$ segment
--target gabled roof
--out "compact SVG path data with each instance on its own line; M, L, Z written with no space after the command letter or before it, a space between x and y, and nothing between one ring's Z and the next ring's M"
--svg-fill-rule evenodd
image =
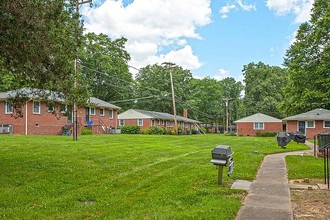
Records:
M23 89L19 89L0 93L0 101L5 100L9 99L7 98L12 98L19 94L20 96L25 97L32 99L44 99L46 96L48 100L52 100L58 102L64 103L65 102L65 98L63 94L47 90L36 89L32 88L21 88ZM121 108L117 106L99 99L94 97L90 97L89 102L90 100L90 103L98 107L114 109L119 109Z
M155 119L170 120L174 120L174 115L173 115L166 113L150 111L134 109L130 109L118 115L118 119L141 119L146 118ZM199 121L188 118L187 118L180 116L176 116L177 120L177 121L181 121L195 123L200 123Z
M262 122L260 123L269 122L282 122L282 120L276 118L262 113L257 113L255 114L254 114L250 116L245 117L241 119L234 121L234 123L247 122Z
M283 119L283 121L299 120L303 121L308 120L330 120L330 110L319 108L320 109L315 109L307 112L292 116L288 117Z
M119 109L121 108L117 106L110 103L104 101L100 99L93 97L90 98L90 103L91 103L97 106L98 107L108 108L113 109Z
M38 99L45 97L46 97L50 100L61 102L64 102L64 95L60 93L52 92L54 91L45 90L30 88L20 88L22 89L13 90L5 92L0 93L0 100L6 100L9 98L13 98L18 95L22 97Z

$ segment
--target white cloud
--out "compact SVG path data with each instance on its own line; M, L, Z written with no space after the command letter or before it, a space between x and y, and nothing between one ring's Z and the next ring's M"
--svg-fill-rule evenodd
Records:
M225 69L221 68L220 70L219 68L218 74L212 77L215 78L213 79L219 80L219 81L224 79L228 77L229 77L229 71Z
M244 1L240 0L237 0L237 4L244 10L247 11L256 10L256 6L251 4L246 4L242 2Z
M242 1L244 0L235 0L235 2L233 3L227 3L225 6L221 7L220 11L221 17L222 18L224 19L228 17L228 15L231 11L235 9L240 10L247 11L256 10L256 6L252 4L247 4Z
M220 9L220 13L222 14L226 14L230 12L230 11L236 7L234 4L228 4L224 6Z
M310 18L310 12L312 8L314 1L315 0L267 0L266 5L269 9L275 11L277 15L281 15L280 16L289 14L291 13L295 15L295 23L302 23L309 20Z
M202 65L197 56L193 54L192 48L187 44L187 39L191 38L196 39L202 39L197 32L197 28L207 25L211 22L211 13L210 0L190 0L188 5L186 1L166 0L136 0L124 7L123 0L106 0L103 4L96 8L92 9L86 9L82 13L86 16L85 27L89 32L102 33L106 34L112 38L117 38L123 36L128 39L126 49L131 55L130 65L140 68L147 65L156 63L163 59L168 58L176 59L175 63L188 69L194 69L198 68ZM173 50L161 55L163 49L168 47L173 48Z
M180 64L184 69L189 69L191 70L200 68L202 65L197 56L195 55L194 54L191 46L187 45L185 47L179 50L169 52L169 53L160 56L158 63L168 62L172 62L176 64Z

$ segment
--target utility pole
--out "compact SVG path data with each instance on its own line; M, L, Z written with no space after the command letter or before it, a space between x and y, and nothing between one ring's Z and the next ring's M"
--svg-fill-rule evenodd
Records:
M228 133L229 121L229 101L233 99L231 98L223 98L223 100L224 100L226 104L225 103L226 107L226 122L225 133Z
M165 63L161 63L163 64L170 68L169 70L170 74L171 87L172 95L173 110L174 120L174 126L175 134L178 135L178 128L176 114L176 109L175 98L174 87L172 74L172 70L171 70L175 65L174 63L168 62L163 62Z
M73 106L73 140L76 141L78 137L78 120L77 111L76 94L76 90L75 93L75 94ZM79 6L83 4L90 3L91 5L92 1L93 0L87 0L83 1L76 0L76 10L77 20L77 24L76 39L78 35L79 23ZM77 85L78 67L78 62L77 53L74 62L74 89L76 89ZM78 50L78 45L76 49Z

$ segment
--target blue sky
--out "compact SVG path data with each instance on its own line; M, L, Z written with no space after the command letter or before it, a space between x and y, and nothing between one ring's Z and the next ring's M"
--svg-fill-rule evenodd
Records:
M242 72L243 66L253 62L263 62L270 65L282 66L284 54L286 50L294 40L295 32L301 23L309 20L309 13L314 0L184 0L93 0L94 8L84 7L81 11L85 18L85 26L87 31L108 34L112 39L123 36L128 39L126 49L131 55L130 65L140 68L152 63L173 62L191 71L194 77L199 78L207 76L220 80L226 77L233 77L237 80L243 80Z

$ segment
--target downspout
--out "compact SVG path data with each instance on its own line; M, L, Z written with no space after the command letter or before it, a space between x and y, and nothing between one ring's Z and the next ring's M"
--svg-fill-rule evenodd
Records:
M116 116L115 118L114 116L115 120L115 135L117 133L117 129L118 117L118 110L117 110L114 112Z
M25 111L25 135L28 135L28 102L32 100L33 99L30 99L26 101L26 103L25 108L26 106Z
M28 133L28 113L27 115L28 110L27 107L28 109L27 104L28 106L28 101L26 101L25 116L25 135L29 134Z

